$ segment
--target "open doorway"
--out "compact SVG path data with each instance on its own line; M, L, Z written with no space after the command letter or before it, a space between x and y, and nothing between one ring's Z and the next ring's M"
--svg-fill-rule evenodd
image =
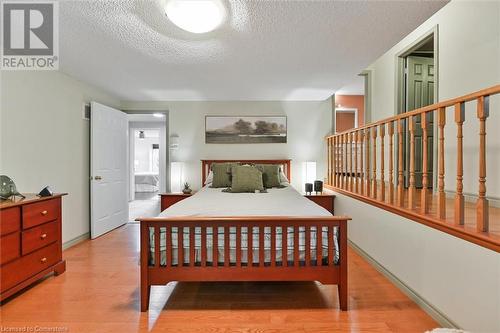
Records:
M417 41L398 56L399 75L398 80L398 114L408 112L437 102L437 88L438 84L437 67L437 27ZM415 178L415 184L418 189L422 187L422 175L423 147L422 141L423 135L422 120L420 115L415 118L415 156L414 160ZM432 187L435 182L434 167L434 128L434 115L430 112L427 116L427 144L429 157L427 161L428 177L429 181L427 186ZM404 142L403 146L404 170L403 169L405 187L409 187L410 153L410 138L408 130L408 121L406 121L404 135L403 133Z
M132 222L138 217L150 217L157 216L160 212L160 201L159 194L166 191L167 177L167 161L168 157L167 132L167 115L164 113L156 113L152 114L128 114L129 127L129 221Z

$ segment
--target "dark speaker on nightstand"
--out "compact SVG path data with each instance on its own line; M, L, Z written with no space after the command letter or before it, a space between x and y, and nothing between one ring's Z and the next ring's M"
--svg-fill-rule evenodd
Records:
M323 191L323 182L318 180L317 179L314 183L314 191L317 193L322 193Z
M311 183L305 183L305 191L307 195L308 193L311 194L313 190L313 184Z

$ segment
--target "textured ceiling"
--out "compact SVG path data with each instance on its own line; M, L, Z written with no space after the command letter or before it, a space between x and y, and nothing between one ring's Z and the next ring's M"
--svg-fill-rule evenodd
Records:
M219 29L204 35L191 34L171 25L163 11L164 0L139 1L124 0L120 1L60 1L60 67L62 71L81 80L98 86L124 100L323 100L339 89L354 82L359 72L443 6L447 1L253 1L232 0L224 2L229 13L228 18Z

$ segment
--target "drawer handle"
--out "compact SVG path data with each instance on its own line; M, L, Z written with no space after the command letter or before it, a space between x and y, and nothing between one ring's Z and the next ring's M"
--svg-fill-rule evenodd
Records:
M40 239L45 239L47 236L47 234L45 233L40 236L42 238Z
M45 210L40 213L45 216L46 214L47 216L48 212L49 211Z
M46 256L45 258L44 256L41 260L41 263L45 263L47 260Z

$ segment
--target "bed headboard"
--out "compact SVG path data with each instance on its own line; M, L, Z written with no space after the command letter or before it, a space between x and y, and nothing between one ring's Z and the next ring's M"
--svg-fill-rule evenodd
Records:
M284 170L283 170L289 181L291 181L291 159L278 159L276 160L201 160L202 164L202 185L203 187L210 170L210 168L212 163L237 162L243 163L266 164L279 164L284 165Z

